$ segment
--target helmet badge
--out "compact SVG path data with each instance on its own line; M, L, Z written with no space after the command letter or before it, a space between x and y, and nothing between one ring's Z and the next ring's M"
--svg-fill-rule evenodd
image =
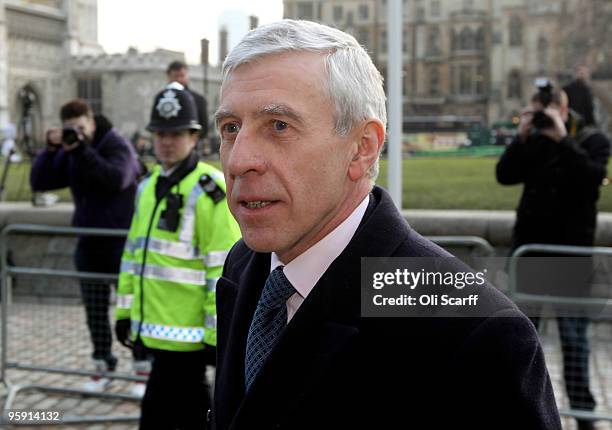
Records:
M164 92L163 97L159 99L156 108L161 116L166 119L169 119L173 117L177 117L179 112L182 108L178 100L174 91L170 90Z

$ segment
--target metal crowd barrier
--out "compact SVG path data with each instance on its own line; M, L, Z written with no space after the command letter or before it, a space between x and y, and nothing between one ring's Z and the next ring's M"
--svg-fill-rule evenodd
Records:
M540 254L557 254L565 256L585 256L612 260L612 247L586 247L540 244L528 244L517 248L510 257L509 268L509 297L519 305L526 304L554 310L556 306L578 305L587 309L600 309L598 317L566 317L554 315L544 316L539 319L539 330L546 358L547 366L552 380L556 398L560 403L560 412L562 416L591 421L612 421L612 318L602 310L609 310L612 306L612 300L607 297L592 298L578 297L567 297L521 292L518 280L518 269L519 259ZM570 389L566 384L568 379L578 378L577 366L583 366L586 361L589 372L589 385L598 406L591 412L587 406L572 408L569 403ZM572 330L576 325L586 332L590 349L563 347L564 342L571 346ZM610 294L612 287L607 279L605 286ZM610 279L610 270L606 268L606 276ZM582 385L574 381L573 388ZM575 396L579 395L582 390L575 390ZM568 320L573 320L570 325L568 329Z
M120 392L102 392L94 393L80 389L41 384L14 384L7 377L7 369L86 377L101 374L78 367L29 364L10 360L10 312L12 308L12 281L15 276L27 276L117 281L117 275L103 274L7 265L8 237L16 233L34 235L75 236L82 235L108 237L125 237L128 232L121 230L55 227L32 225L9 225L0 233L0 251L2 291L0 382L7 387L8 393L3 409L4 415L12 406L18 393L29 390L60 394L97 397L105 399L136 400L140 398ZM591 322L589 340L595 353L590 356L598 377L597 387L603 394L596 393L598 404L597 413L564 407L560 408L561 415L580 419L612 421L612 387L612 337L611 320L604 319ZM509 297L515 301L548 304L580 303L588 305L612 306L612 300L606 298L598 299L581 299L520 293L516 280L518 259L533 252L588 256L595 255L612 256L612 248L596 247L583 247L531 244L516 249L509 261ZM484 238L473 236L427 236L429 240L443 247L469 249L471 256L490 257L495 255L495 250ZM559 337L553 332L541 331L548 366L555 388L557 399L562 398L563 388L558 339L556 345L550 339ZM113 416L103 415L67 416L62 419L64 424L113 422L134 422L138 420L138 415ZM101 375L117 380L144 382L144 378L121 372L108 372ZM82 335L89 340L84 321L81 325ZM548 331L552 331L551 325L547 324ZM601 346L604 353L597 353Z
M495 250L491 244L482 237L474 236L427 236L425 237L440 246L452 248L465 248L470 249L474 255L474 253L481 257L489 257L495 255Z
M127 231L123 230L43 226L41 225L22 225L16 224L5 227L0 234L0 255L2 291L1 316L1 339L0 382L8 389L3 408L3 418L12 409L18 394L27 391L35 391L51 393L55 395L82 396L104 399L106 401L140 401L139 397L123 392L94 392L79 388L56 385L61 381L76 384L80 377L106 377L114 381L146 382L146 378L125 372L98 372L86 369L74 352L58 365L50 354L67 346L61 343L74 341L78 348L80 354L91 348L90 338L85 321L83 305L79 301L70 306L63 305L55 307L48 304L37 304L33 305L16 303L12 290L14 278L20 276L83 279L116 282L117 275L101 273L83 272L30 267L9 266L7 262L9 236L14 234L52 236L69 236L126 237ZM137 422L139 415L69 415L72 411L63 411L68 413L62 418L62 424L121 422ZM9 369L25 372L45 372L45 376L55 374L63 376L54 379L54 383L13 383L6 374ZM57 325L36 321L37 314L43 314L52 320ZM123 352L126 362L131 362L131 355L127 350ZM53 329L46 336L34 330ZM24 311L17 315L17 309L20 305ZM44 311L50 307L53 312Z

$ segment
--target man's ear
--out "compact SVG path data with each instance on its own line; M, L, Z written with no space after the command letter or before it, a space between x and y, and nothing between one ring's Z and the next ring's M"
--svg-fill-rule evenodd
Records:
M385 130L381 121L373 118L367 120L359 129L359 133L355 136L356 144L356 148L349 166L348 173L349 177L352 181L356 181L365 176L372 165L376 162L385 139Z

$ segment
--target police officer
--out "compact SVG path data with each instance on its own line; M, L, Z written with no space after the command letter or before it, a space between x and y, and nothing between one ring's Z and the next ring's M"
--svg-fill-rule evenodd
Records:
M201 126L198 122L193 98L178 82L172 82L155 97L148 128L154 135L154 151L160 164L139 185L136 197L135 210L122 260L118 291L116 334L124 345L139 349L144 345L153 357L151 372L142 403L140 429L202 428L210 401L205 374L207 353L216 346L216 321L215 286L228 251L239 237L239 230L227 207L224 178L217 169L199 161L194 149Z

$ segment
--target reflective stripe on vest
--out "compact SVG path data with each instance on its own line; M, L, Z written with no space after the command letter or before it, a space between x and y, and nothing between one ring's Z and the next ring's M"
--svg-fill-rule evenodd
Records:
M157 324L146 323L142 323L140 330L140 335L143 336L157 339L170 340L178 342L193 343L199 343L203 342L204 336L204 328L200 327L180 327ZM132 319L131 326L133 332L137 332L139 327L139 322Z
M230 251L213 251L206 254L204 258L205 258L205 262L206 266L210 267L223 266L226 258L229 252Z
M136 215L138 213L138 209L140 205L139 203L142 192L146 186L149 182L151 177L149 176L144 179L138 184L135 199L135 211Z
M130 309L132 305L133 300L133 296L134 295L131 294L127 295L117 295L117 302L116 307L120 309Z
M200 258L199 249L186 243L180 242L176 242L154 238L150 238L148 244L149 250L161 255L187 260ZM209 267L214 267L223 266L229 251L212 251L203 256L205 265ZM140 237L134 240L127 240L126 245L129 252L133 254L135 251L144 249L146 238Z
M195 259L199 257L199 249L190 245L190 243L176 242L155 238L149 238L148 245L149 250L162 255L182 259ZM137 250L144 249L146 238L140 237L132 241L128 241L126 245L131 253L133 253Z
M208 278L206 282L206 287L209 292L217 293L216 292L216 285L219 278Z
M206 285L206 271L171 267L166 267L148 264L144 268L143 276L144 278L161 280L182 283L187 283L199 285ZM130 273L137 276L140 276L142 268L142 264L129 261L123 261L121 264L121 272Z
M179 240L182 242L191 243L195 229L195 211L196 205L198 198L204 191L198 182L195 184L189 195L188 202L185 208L182 223L182 227L179 236Z
M195 223L196 207L198 199L204 192L199 183L196 183L189 195L187 204L184 210L179 235L179 241L171 241L155 238L149 238L148 245L148 249L159 254L180 259L195 259L203 257L206 266L214 267L223 265L228 253L227 251L213 251L203 256L201 256L198 248L191 245L195 231ZM125 242L127 249L132 253L139 249L143 249L146 241L145 237L139 237L134 240ZM139 196L149 179L149 177L140 183L137 192ZM213 177L222 177L222 175L213 175Z
M205 323L204 325L206 329L211 329L215 330L217 326L217 319L216 315L207 315L205 319Z

